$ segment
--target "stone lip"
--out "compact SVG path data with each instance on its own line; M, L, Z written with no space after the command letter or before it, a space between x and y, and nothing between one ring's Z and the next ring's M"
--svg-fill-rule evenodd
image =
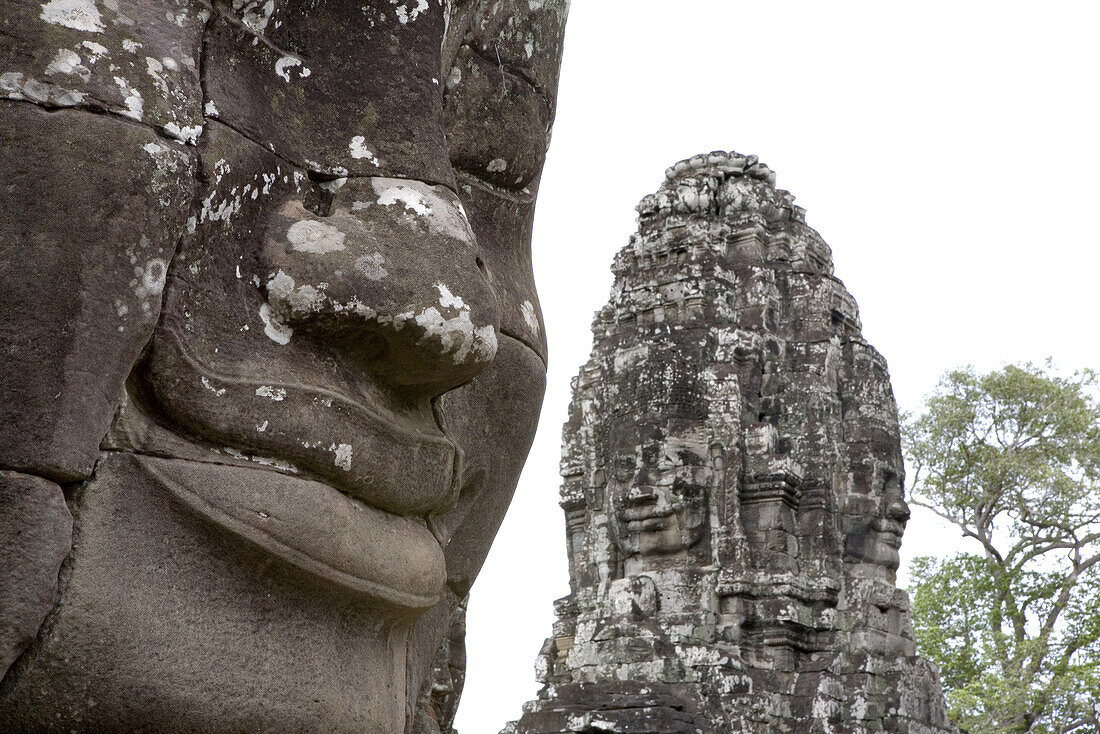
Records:
M247 374L224 374L193 357L176 334L165 328L155 339L150 368L156 375L156 400L167 414L208 441L223 441L226 449L281 472L314 474L348 495L380 509L400 515L423 515L445 509L455 501L460 486L462 453L429 416L418 422L416 431L382 415L382 410L336 391L299 382L278 382ZM189 391L164 389L178 383L197 384L207 389Z
M396 516L353 499L324 484L267 470L145 456L135 457L140 468L190 510L305 571L400 610L419 612L437 604L447 579L442 547L422 521Z

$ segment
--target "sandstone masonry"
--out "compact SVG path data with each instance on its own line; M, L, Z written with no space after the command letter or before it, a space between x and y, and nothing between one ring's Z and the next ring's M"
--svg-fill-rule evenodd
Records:
M561 505L566 514L571 593L555 603L558 620L537 661L543 689L507 734L628 733L902 732L927 734L951 732L935 668L915 654L907 597L895 584L900 542L906 519L898 420L885 359L863 339L856 302L832 272L831 252L787 191L775 189L775 174L753 156L716 152L682 161L669 169L662 187L639 203L639 230L615 259L612 299L595 317L592 356L576 378L563 441Z

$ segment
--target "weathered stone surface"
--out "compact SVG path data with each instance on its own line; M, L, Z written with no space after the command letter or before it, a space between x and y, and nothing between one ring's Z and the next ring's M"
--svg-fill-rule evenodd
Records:
M125 378L148 340L159 314L166 273L191 200L193 151L129 120L75 110L46 111L28 102L0 101L0 145L4 174L0 198L0 444L0 467L37 474L63 483L84 478L91 472L100 439L108 427Z
M831 253L787 192L774 188L774 174L754 158L718 152L680 162L668 170L664 185L639 204L639 231L615 259L612 299L595 317L593 354L576 379L563 441L561 504L566 514L571 594L555 603L558 620L536 664L544 689L506 731L512 734L584 732L950 732L935 669L915 655L907 596L895 587L899 543L907 519L897 414L884 359L862 338L856 303L832 273ZM660 701L633 700L638 696L663 694Z
M417 702L411 734L456 734L453 725L465 680L466 665L465 624L467 599L452 606L448 633L431 661L431 669L428 675L422 676L423 680Z
M195 0L9 0L0 18L0 98L23 101L50 108L75 108L103 112L155 128L159 133L181 142L194 143L203 129L203 98L200 79L200 53L204 27L211 15L210 3ZM115 144L104 148L115 151Z
M41 478L9 471L0 471L0 567L6 571L0 579L0 670L1 677L16 659L33 640L42 622L55 603L59 569L71 546L72 519L59 486Z
M0 469L17 480L0 510L0 645L6 672L0 685L0 731L106 732L422 732L449 728L461 688L461 607L509 503L534 434L545 380L545 343L531 268L531 222L553 111L567 2L469 0L16 0L0 9L0 255ZM61 526L69 511L55 482L64 482L76 531ZM57 566L66 555L56 602Z

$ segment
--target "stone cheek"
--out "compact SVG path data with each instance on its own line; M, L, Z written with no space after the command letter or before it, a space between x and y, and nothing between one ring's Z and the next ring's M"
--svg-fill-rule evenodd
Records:
M831 252L769 169L752 156L715 152L671 166L659 191L641 200L638 232L615 258L613 298L595 319L593 352L576 380L563 442L562 507L566 510L571 594L555 603L558 621L536 664L545 688L505 732L539 734L587 731L741 733L782 731L951 732L935 670L915 655L907 596L895 587L898 545L909 513L901 493L903 472L896 410L884 359L862 339L856 302L832 273ZM697 506L701 533L670 542Z

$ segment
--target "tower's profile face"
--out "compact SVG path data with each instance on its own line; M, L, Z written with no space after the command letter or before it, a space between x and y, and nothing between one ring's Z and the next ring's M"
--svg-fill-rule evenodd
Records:
M617 545L624 558L687 558L686 552L698 545L705 536L707 525L707 501L710 476L705 449L698 442L698 431L683 430L671 421L665 426L652 426L642 433L640 444L616 446L607 492L611 504Z
M850 561L858 563L866 563L884 568L892 575L900 566L899 552L905 527L910 515L910 510L904 499L902 488L895 480L890 480L884 488L878 515L865 522L857 522L848 532L845 539L846 553Z

